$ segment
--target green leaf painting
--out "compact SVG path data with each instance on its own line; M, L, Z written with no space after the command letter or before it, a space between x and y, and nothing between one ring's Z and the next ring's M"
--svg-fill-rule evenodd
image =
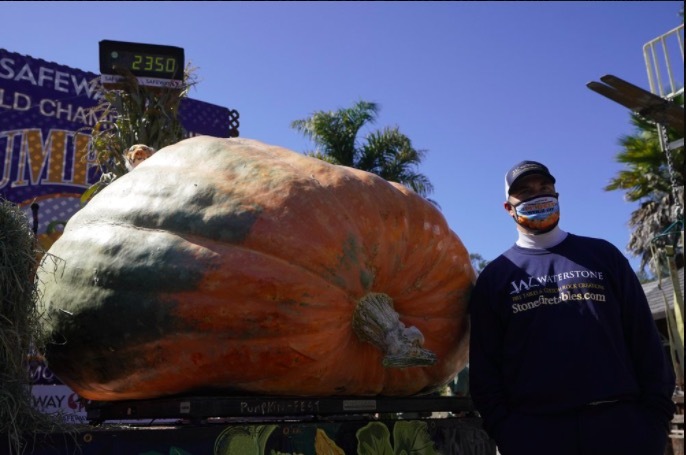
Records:
M247 425L243 426L229 426L218 436L215 442L214 455L232 455L236 454L245 455L264 455L266 444L269 437L278 425Z
M386 424L379 422L372 422L357 431L358 449L358 455L438 455L428 431L426 422L420 421L396 421L393 427L393 445L391 442L390 433Z

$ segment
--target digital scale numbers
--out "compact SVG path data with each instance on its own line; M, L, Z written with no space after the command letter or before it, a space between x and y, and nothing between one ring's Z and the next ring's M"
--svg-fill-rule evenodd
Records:
M168 56L142 53L121 53L117 51L111 51L111 62L120 62L119 64L133 72L159 73L163 73L172 75L176 73L177 69L177 58Z

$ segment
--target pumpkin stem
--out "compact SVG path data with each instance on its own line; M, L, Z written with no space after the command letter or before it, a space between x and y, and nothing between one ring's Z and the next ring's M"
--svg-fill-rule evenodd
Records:
M430 351L422 347L424 340L422 333L415 327L406 328L404 324L399 320L399 316L393 307L393 301L388 295L381 293L370 293L363 297L358 303L353 316L352 325L354 331L360 340L368 342L380 349L385 356L382 362L384 367L402 368L406 367L432 365L436 363L437 359L436 355Z

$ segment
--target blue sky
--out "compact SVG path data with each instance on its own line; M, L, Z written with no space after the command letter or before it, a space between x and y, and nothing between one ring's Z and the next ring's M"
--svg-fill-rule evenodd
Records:
M679 25L682 1L587 2L0 2L0 46L10 51L98 73L98 42L103 39L183 46L187 61L197 68L198 83L190 97L239 111L241 136L303 152L313 146L289 124L316 111L348 107L358 100L376 101L382 108L373 129L396 125L427 155L420 169L436 187L432 196L469 251L491 261L516 240L515 226L502 207L504 199L504 174L511 165L526 158L544 162L558 179L562 229L578 234L607 239L624 252L630 233L627 222L636 204L625 202L623 193L602 190L622 167L615 160L619 136L632 133L627 109L589 90L584 84L609 73L648 89L648 80L642 50L644 44ZM627 255L636 269L639 260Z

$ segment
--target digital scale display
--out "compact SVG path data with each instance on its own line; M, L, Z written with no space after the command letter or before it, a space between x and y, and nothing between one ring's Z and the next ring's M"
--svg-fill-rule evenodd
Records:
M139 84L149 86L180 88L182 85L185 65L183 48L171 46L104 40L99 43L100 70L102 77L102 81L105 86L115 84L123 79L122 72L129 72L137 77Z

